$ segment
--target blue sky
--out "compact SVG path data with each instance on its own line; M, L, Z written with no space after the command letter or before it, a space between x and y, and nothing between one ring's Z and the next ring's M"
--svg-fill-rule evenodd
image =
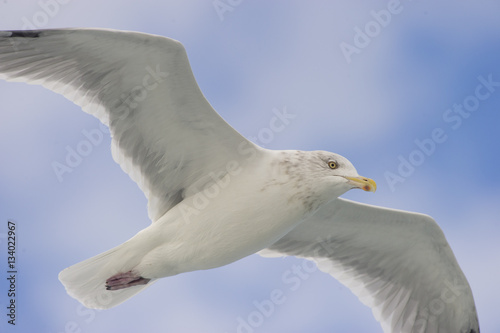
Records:
M185 44L195 76L206 97L218 112L241 133L272 149L332 150L352 160L360 174L377 180L378 190L375 194L352 191L343 196L368 203L431 214L441 226L472 287L483 332L499 332L498 301L500 215L499 172L500 157L500 87L494 85L500 81L500 3L492 1L344 1L188 1L96 1L44 0L30 3L10 0L0 2L0 29L76 27L100 27L139 31L171 37ZM255 255L218 269L188 273L163 280L118 307L104 311L86 310L66 294L56 275L60 270L121 243L149 224L144 195L111 158L109 137L98 121L62 97L40 87L0 81L0 247L2 276L6 276L6 234L8 218L16 221L18 237L17 324L15 328L5 322L7 281L0 278L1 332L237 332L242 321L253 324L246 332L382 332L368 308L334 279L308 266L309 274L300 277L297 289L285 278L296 265L305 265L300 258L266 259ZM51 164L65 161L68 146L74 149L86 138L81 131L101 130L105 137L60 183ZM262 136L277 110L285 110L295 116L282 131L269 138ZM258 314L258 308L275 290L282 293L281 304L276 304L269 315ZM232 9L219 14L213 4L224 3ZM343 52L341 46L349 44L354 53ZM392 12L390 20L381 10Z

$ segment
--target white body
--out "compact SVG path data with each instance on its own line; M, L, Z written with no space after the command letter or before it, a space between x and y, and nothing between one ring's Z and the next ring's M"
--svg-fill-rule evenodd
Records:
M134 269L138 271L141 276L149 278L160 278L188 271L213 268L225 265L257 252L269 246L285 235L304 219L307 213L300 204L290 205L294 193L288 178L284 176L280 166L272 161L282 156L277 152L261 150L259 159L248 160L246 164L239 166L236 171L209 185L206 190L185 198L181 203L175 206L150 226L130 240L143 244L147 243L151 249ZM255 193L259 194L259 200L255 206ZM269 179L275 179L276 183L270 183Z

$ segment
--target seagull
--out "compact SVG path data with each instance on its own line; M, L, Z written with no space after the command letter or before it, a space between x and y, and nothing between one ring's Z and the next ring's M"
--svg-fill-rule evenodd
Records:
M89 308L107 309L118 305L161 278L191 271L217 268L255 253L268 257L295 256L315 261L322 271L332 275L351 290L365 305L369 306L385 332L422 333L479 333L479 326L472 291L441 229L431 217L422 214L368 205L340 198L346 191L354 188L375 192L377 183L359 175L349 160L337 154L323 151L272 150L262 148L246 139L223 120L204 97L195 80L183 45L178 41L157 35L104 29L46 29L48 30L0 31L0 79L40 85L64 96L110 128L112 157L140 188L148 199L148 214L152 223L121 245L63 270L58 276L68 294Z

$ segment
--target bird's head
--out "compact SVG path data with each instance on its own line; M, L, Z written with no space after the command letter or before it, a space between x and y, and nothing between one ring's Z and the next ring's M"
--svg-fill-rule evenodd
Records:
M278 151L279 156L275 160L278 166L279 174L283 176L282 181L277 181L273 177L272 184L279 184L287 187L286 192L290 202L295 201L301 202L307 209L307 211L315 211L318 207L335 199L349 190L354 188L358 188L367 191L374 192L376 189L376 183L371 179L360 176L350 161L344 157L334 153L323 151Z
M323 151L311 151L309 161L312 162L312 167L313 171L310 178L320 190L321 194L329 198L333 199L341 195L347 191L356 188L371 192L375 192L376 188L376 183L371 179L359 175L355 168L349 160L339 154Z

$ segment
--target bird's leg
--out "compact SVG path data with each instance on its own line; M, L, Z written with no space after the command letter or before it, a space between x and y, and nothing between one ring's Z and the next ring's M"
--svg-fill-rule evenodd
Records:
M136 274L131 271L124 273L119 273L111 277L106 280L106 290L117 290L127 288L133 286L147 284L151 279L144 278Z

